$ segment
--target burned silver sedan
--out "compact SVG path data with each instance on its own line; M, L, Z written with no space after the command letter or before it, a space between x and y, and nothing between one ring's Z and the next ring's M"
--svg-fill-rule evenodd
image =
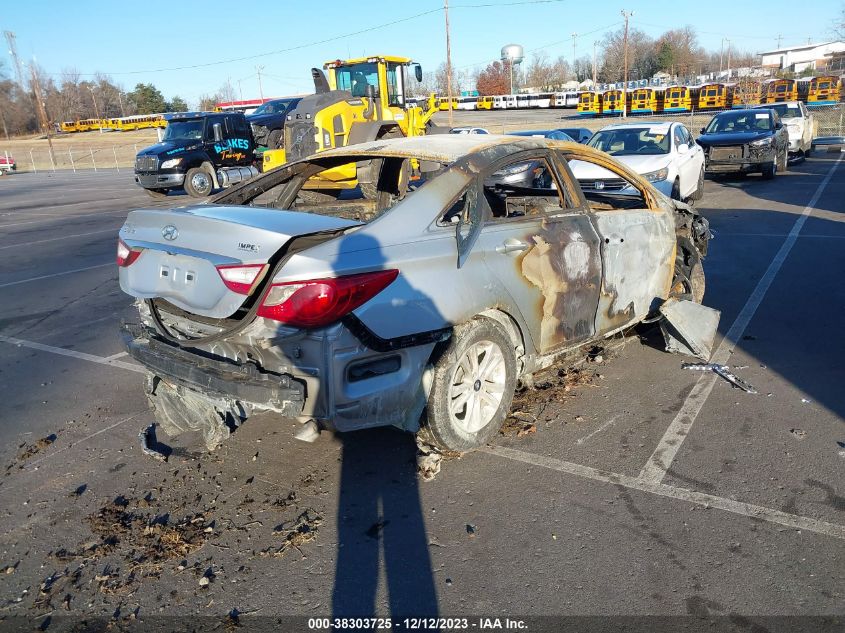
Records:
M610 335L656 314L663 302L673 297L701 302L705 283L701 264L709 236L706 221L687 206L664 197L637 175L605 154L575 143L503 136L441 135L380 141L331 150L262 175L203 204L167 210L134 210L120 231L118 258L121 288L137 299L141 323L125 326L128 352L148 369L147 392L158 422L167 434L200 429L212 449L254 411L268 411L301 421L303 437L323 427L343 431L389 425L420 434L424 440L446 450L467 451L484 444L504 423L517 384L568 351ZM625 192L594 190L584 195L567 164L572 160L597 164L631 185ZM337 187L360 168L377 170L377 187L365 197ZM516 186L496 176L530 161L534 186Z

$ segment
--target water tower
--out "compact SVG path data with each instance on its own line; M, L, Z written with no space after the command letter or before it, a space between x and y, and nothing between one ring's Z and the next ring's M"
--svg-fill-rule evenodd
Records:
M509 44L501 48L501 60L504 62L509 62L510 72L510 94L513 94L513 69L514 65L522 64L524 57L524 51L522 46L517 44Z

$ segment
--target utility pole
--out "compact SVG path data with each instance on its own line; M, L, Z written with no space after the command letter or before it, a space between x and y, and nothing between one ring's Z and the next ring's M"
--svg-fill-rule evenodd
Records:
M243 100L242 85L242 79L239 79L238 82L239 92L239 96L240 100Z
M16 45L16 37L14 33L10 31L5 31L4 34L8 44L9 49L9 53L12 58L15 69L17 82L22 90L24 86L23 71L18 55Z
M719 76L721 79L721 74L723 69L723 65L724 47L725 38L723 37L721 41L720 54L720 63Z
M596 92L597 72L597 41L594 41L593 46L593 73L592 75L593 85L591 89Z
M622 111L622 117L627 119L627 94L628 72L628 25L630 17L635 13L633 11L629 12L622 10L621 13L625 21L623 43L623 49L624 69L623 74Z
M31 76L31 81L33 89L35 93L37 111L41 123L42 129L46 134L48 142L51 163L55 166L55 159L52 140L51 126L44 105L41 88L36 69L34 64L30 64Z
M95 115L98 120L100 119L100 114L98 108L98 107L95 96L94 89L89 85L87 87L91 94L95 112Z
M777 45L776 49L778 49L779 50L781 46L782 35L779 33L777 37Z
M264 66L257 66L255 67L257 72L259 89L260 97L263 103L264 96L263 98L263 90L261 78L261 72L264 68Z
M731 40L726 38L728 44L727 55L727 81L731 80L730 79L731 73Z
M126 116L124 107L122 99L122 91L118 88L117 92L119 103L122 118Z
M450 44L450 33L448 7L448 0L444 0L445 27L446 41L446 73L447 87L448 109L448 117L449 125L451 128L453 123L452 92L452 86L451 82L452 76L451 51Z
M571 35L571 36L573 40L573 68L575 65L577 53L577 40L578 34L574 32Z

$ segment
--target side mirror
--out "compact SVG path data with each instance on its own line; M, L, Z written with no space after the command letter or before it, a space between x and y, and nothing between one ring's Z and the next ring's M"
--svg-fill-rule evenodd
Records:
M220 142L223 140L222 125L221 123L214 123L212 127L213 131L213 137L215 142Z
M415 79L416 77L417 82L422 82L423 78L423 74L422 69L420 64L415 64L414 67Z
M678 153L682 155L688 153L690 149L688 144L681 144L677 146L677 149Z
M703 135L706 133L705 130L705 128L701 128L700 130L700 134Z
M783 127L783 123L780 121L779 121L775 124L775 128L778 129L782 129Z

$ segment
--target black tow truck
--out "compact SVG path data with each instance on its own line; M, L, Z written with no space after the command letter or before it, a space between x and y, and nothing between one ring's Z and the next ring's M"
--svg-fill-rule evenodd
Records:
M135 157L135 181L153 197L164 197L173 189L183 188L191 197L206 197L215 190L249 179L259 173L255 155L256 144L250 126L242 112L190 112L170 115L160 142L143 149Z

